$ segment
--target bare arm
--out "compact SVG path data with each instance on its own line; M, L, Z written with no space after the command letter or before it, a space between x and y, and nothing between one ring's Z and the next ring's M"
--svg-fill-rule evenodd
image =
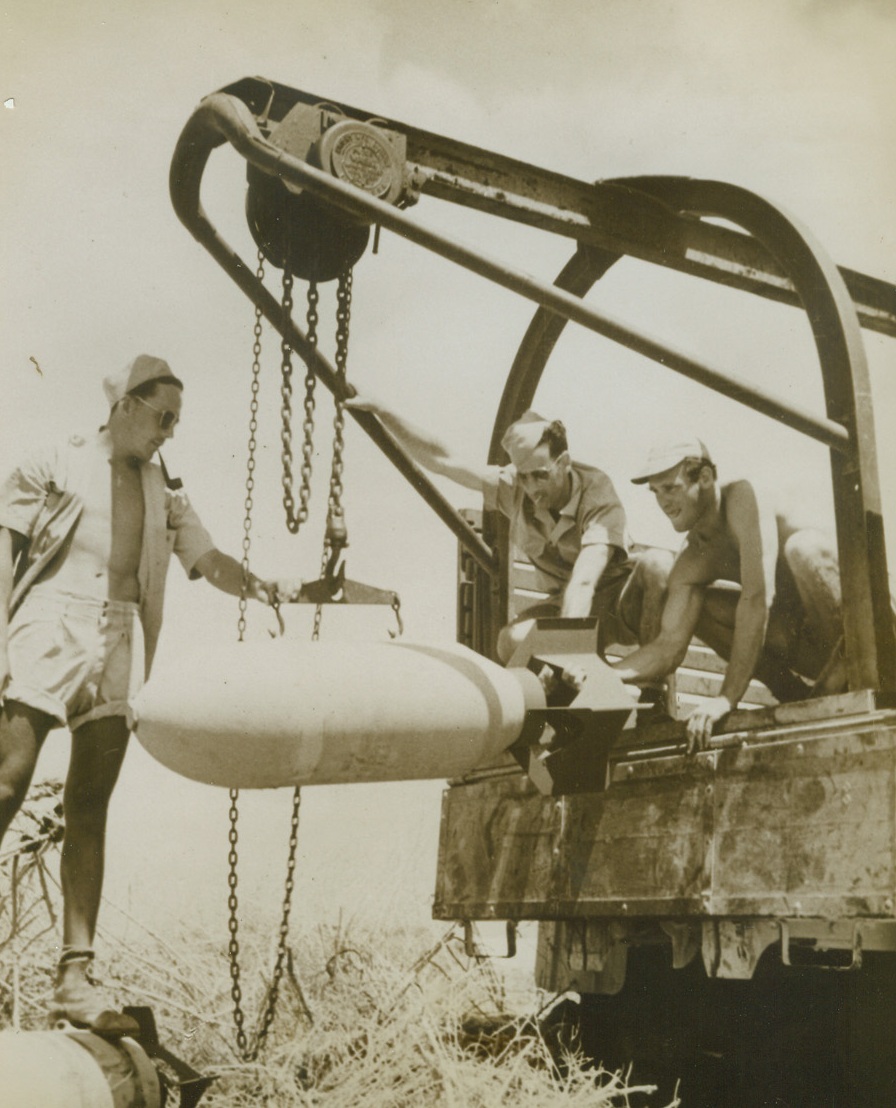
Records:
M775 573L778 549L777 527L773 512L760 506L753 488L747 481L740 481L729 488L726 514L731 535L738 549L742 590L735 611L735 619L730 657L719 695L696 707L689 718L687 729L690 749L704 747L712 733L714 725L725 717L740 702L756 669L764 644L769 612L775 590Z
M688 554L684 552L674 566L669 581L668 594L663 610L659 634L653 641L640 647L613 666L623 681L639 684L645 684L666 676L678 668L684 658L698 621L703 601L703 586L688 575Z
M243 587L243 566L233 558L217 549L213 549L200 557L194 567L211 585L225 593L236 596L241 595ZM302 582L289 582L265 581L250 573L246 597L265 603L272 603L276 595L286 600L300 588Z
M453 455L446 445L426 431L412 424L380 403L357 395L346 402L347 406L372 412L418 464L434 473L445 476L463 486L477 492L483 492L487 472L485 466L477 466Z
M760 506L752 486L745 480L730 490L727 515L730 528L739 547L742 592L736 608L731 654L720 694L727 698L733 707L741 700L756 669L764 644L769 612L775 593L775 575L778 550L777 528L773 512Z
M581 550L574 565L570 579L565 589L561 609L561 617L582 617L590 614L594 593L600 579L611 560L613 548L607 544L597 543L584 546Z

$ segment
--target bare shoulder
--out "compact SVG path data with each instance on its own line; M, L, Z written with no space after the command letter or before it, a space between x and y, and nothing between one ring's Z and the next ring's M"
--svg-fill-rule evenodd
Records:
M761 507L767 510L770 504L768 490L757 487L756 481L745 477L740 477L731 480L721 485L721 496L728 513Z
M729 520L744 522L749 518L769 524L774 521L782 543L791 534L798 530L809 529L831 530L833 525L832 512L825 512L824 508L808 489L781 484L774 487L771 483L742 478L728 483L723 489Z
M742 477L729 481L721 487L723 513L727 521L729 533L736 534L762 527L770 526L777 520L779 526L783 509L781 499L776 490L746 477Z

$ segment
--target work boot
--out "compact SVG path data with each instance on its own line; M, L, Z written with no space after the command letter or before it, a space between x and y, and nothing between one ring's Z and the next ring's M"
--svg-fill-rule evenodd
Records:
M53 1022L67 1021L77 1027L86 1028L101 1034L120 1035L133 1035L140 1029L134 1020L104 1003L103 997L90 971L94 958L94 952L89 949L69 949L64 951L58 966L54 999L57 1006L52 1013Z

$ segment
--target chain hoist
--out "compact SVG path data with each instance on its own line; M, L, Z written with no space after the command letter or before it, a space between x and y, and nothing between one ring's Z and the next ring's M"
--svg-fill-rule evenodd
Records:
M246 628L247 597L250 580L250 560L252 515L255 483L257 418L259 407L261 343L262 331L262 310L256 304L253 330L251 395L247 463L245 490L241 569L242 567L241 589L239 598L238 641L243 642ZM256 278L262 283L264 275L264 253L259 249L257 259Z
M292 293L293 277L288 267L284 267L282 304L283 318L281 349L281 425L283 502L288 530L295 535L308 517L312 478L316 375L313 368L317 339L319 293L316 282L312 281L308 284L306 317L307 339L311 352L306 361L302 450L302 461L300 469L299 506L296 511L293 466L292 433L292 348L287 336L291 322L293 303Z
M238 872L238 809L239 790L231 788L229 792L228 913L228 957L237 1047L243 1062L255 1061L265 1040L276 1011L279 989L286 963L289 922L292 902L301 798L300 788L294 790L285 884L275 963L265 1001L251 1045L246 1032L239 957ZM242 545L242 581L239 602L238 637L242 643L245 634L247 597L250 580L250 560L253 499L255 481L257 417L259 404L262 321L261 309L256 306L253 333L253 354L244 523ZM264 275L264 255L259 251L256 275L261 282ZM306 386L306 421L311 420L308 414L309 402L313 414L313 387L310 393ZM307 495L302 503L307 515Z
M311 641L319 640L325 602L388 603L394 612L400 635L402 627L398 594L345 580L344 564L337 565L348 540L343 501L345 403L352 292L352 273L350 268L340 275L337 289L334 435L320 580L303 585L296 600L315 603ZM306 323L309 352L304 358L306 364L302 453L297 507L296 503L292 435L292 345L288 337L292 322L293 277L288 264L284 264L282 284L281 399L282 491L288 531L296 534L309 515L315 423L315 353L317 345L319 295L316 280L308 283ZM294 790L286 877L275 963L266 997L251 1043L246 1030L240 964L238 896L239 789L230 789L228 875L228 953L232 1003L237 1045L242 1060L249 1062L257 1058L275 1014L280 984L286 963L289 920L293 893L301 797L299 787ZM254 499L260 380L262 310L256 305L252 352L252 375L242 550L242 583L239 601L238 640L244 641L250 573L251 528ZM261 284L264 276L264 253L260 248L256 276ZM282 633L283 627L279 596L271 598Z
M231 994L237 1045L242 1061L251 1062L256 1060L275 1016L280 985L287 961L287 946L298 838L301 792L299 788L294 789L285 887L279 928L276 958L264 1006L250 1045L245 1028L245 1014L243 1008L240 963L238 900L238 806L239 790L232 788L229 792L230 799L229 820L228 887L229 933L228 956L231 981Z
M342 502L344 461L344 399L347 381L347 364L352 286L352 271L348 271L340 276L337 291L337 306L336 353L335 358L336 378L333 450L329 486L326 530L322 550L320 580L326 580L328 573L332 575L336 562L347 543L347 530ZM312 640L318 641L324 606L319 599L315 608Z

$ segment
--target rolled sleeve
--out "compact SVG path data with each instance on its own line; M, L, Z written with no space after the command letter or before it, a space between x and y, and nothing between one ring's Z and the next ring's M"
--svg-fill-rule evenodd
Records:
M196 562L205 554L215 548L215 544L190 503L186 494L181 490L168 493L167 519L169 531L173 533L173 551L177 556L189 577L194 580L199 575L195 570Z
M625 517L620 508L621 519L615 517L618 513L607 513L609 518L596 519L589 523L582 535L581 542L582 547L600 544L618 547L622 549L627 549Z
M584 482L579 516L582 546L604 544L626 550L628 546L626 517L624 509L609 478L599 471L591 471Z
M54 489L53 476L54 471L52 458L37 459L33 458L19 466L9 474L0 489L0 526L28 537L40 512L46 504L48 495Z

